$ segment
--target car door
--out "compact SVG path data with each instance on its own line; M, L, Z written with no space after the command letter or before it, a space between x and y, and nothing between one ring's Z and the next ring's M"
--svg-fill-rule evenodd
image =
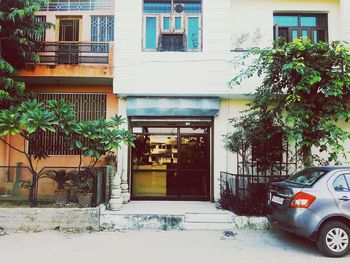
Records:
M350 216L350 174L339 174L334 180L332 184L332 191L336 202L339 209L342 212L347 215Z

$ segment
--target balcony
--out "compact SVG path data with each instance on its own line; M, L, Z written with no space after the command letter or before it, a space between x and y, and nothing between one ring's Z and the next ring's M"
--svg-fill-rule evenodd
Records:
M73 1L69 0L59 0L55 1L51 1L47 4L43 4L40 11L95 11L112 10L113 8L113 0L77 0Z
M20 71L20 77L47 77L86 78L103 78L112 79L113 75L113 43L83 42L41 42L36 46L36 51L40 58L40 62L36 64L32 63L28 63L27 68Z
M88 43L66 42L43 42L38 45L36 52L37 51L40 57L40 64L66 64L70 65L85 64L109 64L109 43Z

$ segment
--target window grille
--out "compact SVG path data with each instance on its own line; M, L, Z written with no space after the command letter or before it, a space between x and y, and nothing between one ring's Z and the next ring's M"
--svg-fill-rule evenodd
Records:
M201 14L202 12L202 6L201 1L171 1L172 0L165 1L149 0L145 0L144 3L144 13L147 14L170 14L172 11L172 2L174 6L179 5L183 5L183 13L188 14ZM176 13L175 9L173 13Z
M74 104L74 109L77 115L77 120L80 121L96 120L97 119L106 118L106 104L107 98L106 94L96 93L39 93L34 95L40 101L45 101L54 99L59 100L63 99ZM33 155L37 153L44 152L49 155L79 155L79 151L69 149L69 142L64 140L64 137L61 130L57 130L55 133L49 132L40 132L29 141L28 153Z
M34 41L40 42L44 42L45 40L46 34L45 30L39 34L34 34L34 38L33 36ZM39 24L46 22L46 16L35 16L35 21Z
M91 19L91 41L94 42L109 42L114 41L114 16L92 16Z
M196 0L189 1L185 0L144 0L144 24L143 28L144 32L143 47L143 51L170 51L174 52L195 51L202 51L202 0Z

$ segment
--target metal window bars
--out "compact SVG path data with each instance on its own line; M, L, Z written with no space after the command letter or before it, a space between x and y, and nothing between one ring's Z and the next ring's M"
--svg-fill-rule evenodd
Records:
M100 10L98 11L112 10L114 5L114 1L112 0L67 0L63 1L61 0L57 0L55 1L50 1L49 3L41 5L41 11L91 11Z

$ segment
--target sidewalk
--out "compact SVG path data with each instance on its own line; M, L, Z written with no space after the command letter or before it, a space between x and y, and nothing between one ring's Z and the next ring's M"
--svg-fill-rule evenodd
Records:
M0 254L1 262L9 262L18 263L22 262L45 263L79 262L90 263L102 262L139 263L177 263L181 262L188 263L213 263L217 262L256 263L266 262L291 263L299 262L318 263L327 263L331 260L338 263L349 262L350 256L338 259L329 259L320 255L315 245L309 241L279 232L270 232L259 230L242 229L235 231L237 237L224 238L223 231L125 231L70 234L60 232L14 233L0 237Z

